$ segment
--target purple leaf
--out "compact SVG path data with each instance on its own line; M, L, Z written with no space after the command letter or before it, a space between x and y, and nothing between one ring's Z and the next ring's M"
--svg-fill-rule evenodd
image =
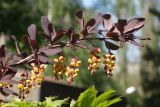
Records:
M39 55L38 58L38 59L40 62L41 63L48 64L50 61L47 57Z
M137 46L143 47L145 47L141 45L137 42L133 40L129 40L130 43Z
M10 74L3 76L0 81L2 82L6 82L16 84L18 84L18 81L14 80L12 80L13 76L14 75L8 75Z
M53 42L59 41L58 40L62 37L63 37L65 32L62 30L58 30L56 33L56 35L54 39L53 38Z
M51 36L46 34L43 34L44 38L45 38L49 41L51 41Z
M61 48L57 48L47 47L43 47L39 49L39 53L43 52L44 53L48 56L56 54L61 52L62 51Z
M48 29L50 33L50 35L49 35L51 39L50 40L50 41L54 41L53 40L57 35L55 30L52 24L50 23L49 22Z
M75 15L77 20L80 25L80 29L83 30L84 28L84 19L83 12L80 10L76 12Z
M53 27L52 23L49 23L48 25L48 29L51 34L53 31Z
M116 37L117 33L115 32L109 32L111 33L107 33L106 36L109 37L113 37L113 39L115 35Z
M5 57L5 45L1 45L0 50L0 57Z
M49 30L48 29L49 21L47 16L43 16L42 15L41 20L42 27L47 36L49 36Z
M72 44L76 44L79 39L79 35L77 34L73 34L71 37L71 42Z
M102 13L96 13L96 16L94 18L96 21L96 26L100 24L100 22L101 24L103 20L102 17Z
M0 80L0 81L4 81L12 79L14 77L11 75L7 75L3 76Z
M65 32L65 36L66 34L69 38L70 43L74 44L78 42L77 41L79 40L79 35L74 33L74 29L71 27Z
M68 27L70 28L65 32L65 35L67 35L71 41L71 36L74 32L73 28L72 27Z
M119 39L121 42L125 42L126 41L124 37L121 35L119 35Z
M11 65L15 63L16 62L20 61L21 59L21 57L14 55L11 62L10 60L8 63L8 65Z
M53 43L53 41L57 36L57 34L53 26L52 27L52 23L51 23L48 25L48 29L50 33L51 38L50 41L52 41Z
M17 69L15 67L7 66L8 69L9 67L8 74L12 74L15 75L17 71Z
M119 46L116 45L108 41L105 41L105 45L107 49L115 50L119 49Z
M37 30L35 25L33 24L31 24L28 28L29 37L29 41L32 48L35 48L37 43L36 42L36 36Z
M109 14L104 14L103 17L103 25L105 30L110 31L110 30L113 26L111 18L111 15Z
M37 41L36 40L36 36L37 30L35 25L33 24L31 24L28 28L28 32L31 40Z
M124 32L125 33L129 33L139 29L143 27L144 25L144 23L145 19L143 18L134 18L130 20L129 20L127 25L126 25L124 29L125 29Z
M15 80L12 79L7 82L14 84L18 84L19 82Z
M110 30L110 32L112 32L116 33L120 35L121 34L119 30L118 30L116 26L113 26Z
M127 24L127 20L125 19L119 19L117 24L116 25L117 28L122 34L124 30L124 28Z
M88 33L93 29L95 28L96 24L96 20L93 18L89 20L86 24L85 29L87 29Z
M5 92L6 91L2 88L0 88L0 93L4 96L8 96L9 94Z
M28 36L28 41L31 49L34 50L36 48L37 44L36 40L31 40Z
M82 10L80 10L75 13L75 14L78 19L83 19L84 15L83 17L83 13Z
M10 95L10 94L18 96L18 94L12 90L8 88L3 88L3 91L7 94L5 95Z
M119 37L120 36L116 35L112 37L111 40L117 41L121 41L119 39Z
M151 40L151 38L147 38L143 37L133 36L134 39L147 40Z
M53 42L54 41L58 40L60 38L58 37L57 36L57 32L56 32L54 27L51 22L50 24L49 21L47 17L48 16L44 16L40 18L42 19L41 20L42 26L46 34L45 35L46 39L48 39L48 40ZM55 38L56 38L56 39L55 40Z

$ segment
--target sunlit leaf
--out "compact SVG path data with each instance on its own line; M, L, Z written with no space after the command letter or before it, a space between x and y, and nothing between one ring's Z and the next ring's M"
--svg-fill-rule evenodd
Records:
M47 36L49 36L49 30L48 29L49 21L47 16L43 16L42 15L41 20L42 27Z
M80 94L80 97L79 95L78 99L73 107L87 107L85 106L90 107L91 103L93 102L96 97L97 92L94 87L91 87L87 89L87 90Z
M29 37L29 41L32 48L35 48L37 43L36 38L37 30L35 25L33 24L31 24L28 28Z
M103 17L103 23L104 29L106 29L107 31L111 31L110 30L113 26L111 18L111 15L109 14L104 14Z
M102 15L104 14L100 13L96 13L95 17L93 18L96 20L96 24L94 25L98 25L101 24L103 20Z
M129 33L139 29L144 26L145 19L143 18L134 18L130 20L129 20L127 25L126 25L124 29L125 29L124 32L125 33Z
M36 25L32 24L28 27L28 34L29 32L30 39L36 41L36 34L37 32Z

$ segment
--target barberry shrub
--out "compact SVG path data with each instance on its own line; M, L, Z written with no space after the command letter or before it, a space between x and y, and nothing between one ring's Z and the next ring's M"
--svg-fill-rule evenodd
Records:
M78 72L80 72L79 66L81 65L81 61L76 54L71 59L67 59L67 56L64 56L62 49L67 47L72 49L73 53L75 53L79 47L80 48L88 50L89 55L88 60L88 69L93 75L97 71L101 62L103 62L104 71L107 76L112 76L115 69L115 62L116 58L112 52L121 48L123 48L124 43L128 42L134 45L143 47L135 39L146 40L150 40L150 38L144 38L135 36L134 32L140 29L144 26L145 18L133 18L128 21L125 19L119 19L117 23L112 22L111 14L96 13L95 17L86 22L83 12L80 10L75 13L75 18L79 25L79 31L75 31L75 29L71 26L67 29L62 29L56 30L53 25L53 24L49 22L47 16L42 16L41 21L43 32L37 30L36 25L32 24L28 27L27 32L28 30L28 36L23 37L23 40L27 40L28 47L30 47L30 51L26 51L21 49L18 41L15 36L12 36L13 41L14 40L17 52L17 53L12 54L7 50L5 49L5 45L0 46L0 93L6 96L11 94L18 96L21 100L25 99L28 95L31 89L36 87L40 85L43 79L43 74L45 70L46 65L52 65L54 75L56 80L66 78L68 83L72 83L74 80L74 78L78 76ZM101 49L94 44L93 40L104 42L106 47L108 51L106 54L101 56ZM25 68L23 73L22 73L19 81L13 79L17 72L16 68L21 66ZM45 41L44 45L40 45L37 40L41 34ZM11 89L13 85L17 85L19 92L15 92ZM103 29L98 29L97 26L101 24L103 25ZM54 59L50 59L49 55L50 56L54 55L58 57ZM63 40L63 38L67 38L67 40ZM97 34L101 36L96 37ZM32 71L30 73L26 71Z

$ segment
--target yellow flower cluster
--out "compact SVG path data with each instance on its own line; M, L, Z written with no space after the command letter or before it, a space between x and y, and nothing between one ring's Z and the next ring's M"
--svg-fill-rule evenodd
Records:
M91 72L91 74L94 74L97 70L99 67L99 66L101 59L99 55L98 55L101 51L101 49L99 48L96 49L91 51L88 59L88 64L89 62L88 68Z
M63 56L59 56L59 57L54 59L53 70L54 73L56 78L57 79L61 78L62 79L65 73L66 79L67 77L67 82L69 83L73 82L74 78L78 76L79 68L78 69L79 65L80 67L81 61L79 60L75 57L70 60L70 65L68 66L65 65L66 58ZM101 60L103 61L105 73L108 75L112 75L112 73L115 68L115 57L112 53L108 53L104 55L102 56L104 57L100 57L101 49L99 48L95 48L97 49L92 50L90 53L88 60L88 68L91 72L91 74L94 74L97 70L98 68L99 70Z
M32 68L31 75L29 78L28 74L23 74L22 73L21 78L17 87L18 87L19 91L19 98L22 100L26 98L30 92L30 89L35 88L38 84L38 87L41 83L43 79L43 73L45 69L44 64L40 65L39 67L37 66L33 63L31 65L33 69Z
M53 69L55 71L53 71L56 79L59 80L57 79L62 78L64 73L65 73L66 69L66 65L64 64L65 60L66 59L62 56L58 56L60 57L54 59L53 62L54 60Z
M8 88L13 86L13 85L7 82L0 82L0 88Z
M31 87L32 89L32 84L30 79L26 79L26 77L22 77L20 81L19 82L18 86L17 86L19 90L19 98L22 100L26 98L30 92Z
M65 74L67 78L68 83L74 82L73 81L73 80L77 75L78 77L79 67L78 69L79 65L80 67L81 61L76 58L72 58L70 64L70 66L67 66L67 68Z
M43 73L45 70L45 65L43 64L42 63L39 67L37 66L33 63L31 65L33 68L33 70L31 70L31 79L33 86L34 87L38 85L38 87L41 83L43 79Z
M110 76L114 75L112 74L115 69L115 59L116 61L115 55L111 53L107 53L106 55L103 55L103 61L105 73Z

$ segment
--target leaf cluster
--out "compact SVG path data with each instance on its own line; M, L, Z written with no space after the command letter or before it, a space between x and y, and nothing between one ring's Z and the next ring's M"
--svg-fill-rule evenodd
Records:
M67 47L71 48L74 53L78 48L80 48L90 50L94 48L97 48L92 41L93 40L97 40L105 43L106 48L111 54L111 50L117 50L123 47L124 42L129 42L134 45L141 46L138 42L135 41L135 39L146 40L150 40L150 38L142 38L138 37L133 34L136 31L140 29L144 26L144 18L133 18L128 21L125 19L119 19L117 23L113 23L110 14L107 14L97 13L93 19L92 17L89 21L85 21L83 12L80 10L75 13L75 18L77 21L79 25L79 31L75 31L75 29L71 26L67 29L60 29L56 30L53 25L53 24L49 22L47 16L42 16L41 19L41 24L44 32L40 32L37 28L35 24L31 24L28 28L27 30L28 32L28 36L23 37L23 40L26 45L30 48L30 52L26 52L26 51L21 49L19 43L19 42L13 35L12 38L14 40L17 52L12 55L7 51L6 52L5 47L4 45L0 46L0 82L7 82L11 83L11 80L13 83L13 78L17 72L16 68L18 66L26 65L30 66L32 62L39 66L41 64L51 64L51 62L49 58L49 56L62 54L62 49ZM14 92L10 91L5 91L9 89L8 88L0 87L0 92L4 95L15 94ZM41 46L38 42L38 37L39 35L43 35L42 37L45 41L45 45ZM100 24L104 25L102 29L97 29L97 26L100 25ZM62 41L63 36L64 37L68 37L66 41ZM102 35L101 36L101 38L97 37L93 37L98 34Z
M116 91L111 89L108 90L101 94L102 95L97 96L97 91L93 86L91 87L90 87L84 92L79 95L81 96L79 96L77 101L73 101L71 102L71 106L69 107L109 107L109 106L114 104L122 100L121 99L120 97L114 97L116 93Z
M80 95L77 100L78 101L73 100L71 101L70 106L71 107L109 107L109 106L114 104L122 100L121 99L120 97L114 97L116 93L116 91L111 89L108 90L101 94L102 95L97 96L97 92L98 93L96 89L92 86L87 89L82 93ZM1 107L62 107L62 105L67 104L68 100L68 98L66 98L62 100L58 100L57 97L46 97L46 99L42 102L33 101L33 102L26 101L22 101L18 99L13 99L11 102L2 104Z

